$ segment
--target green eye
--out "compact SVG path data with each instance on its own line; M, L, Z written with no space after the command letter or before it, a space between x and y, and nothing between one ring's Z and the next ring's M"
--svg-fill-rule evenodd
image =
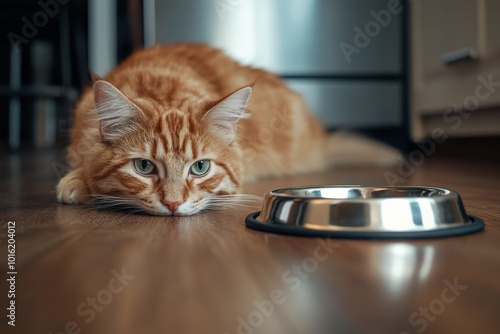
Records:
M156 173L156 168L154 164L151 161L143 159L135 159L133 162L135 170L140 174L145 175L151 175Z
M208 172L210 168L210 161L206 160L198 160L200 161L196 161L191 167L190 170L190 174L194 175L195 176L202 176L208 173Z

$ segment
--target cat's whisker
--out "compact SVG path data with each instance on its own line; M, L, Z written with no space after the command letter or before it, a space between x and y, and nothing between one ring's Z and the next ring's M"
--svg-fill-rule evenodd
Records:
M144 212L148 211L143 208L134 200L129 198L112 196L108 195L93 195L93 201L87 203L88 206L94 207L100 209L104 209L112 211L118 211L125 210L133 212Z
M241 208L242 209L252 208L252 206L236 206L232 205L216 204L209 204L203 209L210 210L220 210Z
M254 195L246 194L229 194L227 195L220 195L214 196L207 198L200 202L200 206L202 206L207 210L218 210L234 208L254 208L262 202L262 197Z
M227 200L211 200L210 203L217 204L224 204L241 205L259 205L259 203L255 202L243 202Z
M261 202L263 198L260 196L248 194L229 194L227 195L219 195L211 197L210 200L225 200L244 201L257 201Z

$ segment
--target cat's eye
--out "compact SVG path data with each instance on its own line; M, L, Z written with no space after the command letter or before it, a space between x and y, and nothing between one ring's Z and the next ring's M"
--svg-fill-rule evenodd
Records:
M191 174L198 177L203 176L208 173L208 172L210 168L210 161L208 160L198 160L200 161L196 161L190 168L190 174Z
M156 168L154 164L150 161L145 159L135 159L133 162L135 170L140 174L145 175L151 175L156 173Z

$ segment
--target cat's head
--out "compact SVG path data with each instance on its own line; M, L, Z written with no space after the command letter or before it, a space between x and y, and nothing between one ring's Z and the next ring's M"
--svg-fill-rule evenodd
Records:
M239 190L242 177L242 169L240 151L237 145L237 124L239 120L248 116L245 112L252 91L251 87L244 87L218 101L202 101L189 105L189 110L180 110L170 107L166 108L154 102L139 98L129 98L109 82L99 80L94 85L95 114L99 122L101 140L93 169L92 189L98 199L127 205L158 215L190 215L211 207L220 195L234 194Z

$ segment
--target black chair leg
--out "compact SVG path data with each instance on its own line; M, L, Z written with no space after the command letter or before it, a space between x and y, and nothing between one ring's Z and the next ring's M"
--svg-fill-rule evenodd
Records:
M62 108L58 124L58 132L60 133L67 130L69 126L69 116L73 98L70 93L72 85L71 49L70 32L71 27L68 6L62 6L59 15L60 50L61 66L61 72L62 84L68 95L62 100Z
M9 106L9 136L8 141L10 150L15 151L19 150L20 144L21 116L21 103L20 96L15 96L10 97ZM10 56L10 88L13 90L17 90L21 88L21 74L22 56L21 49L16 50L11 47Z

